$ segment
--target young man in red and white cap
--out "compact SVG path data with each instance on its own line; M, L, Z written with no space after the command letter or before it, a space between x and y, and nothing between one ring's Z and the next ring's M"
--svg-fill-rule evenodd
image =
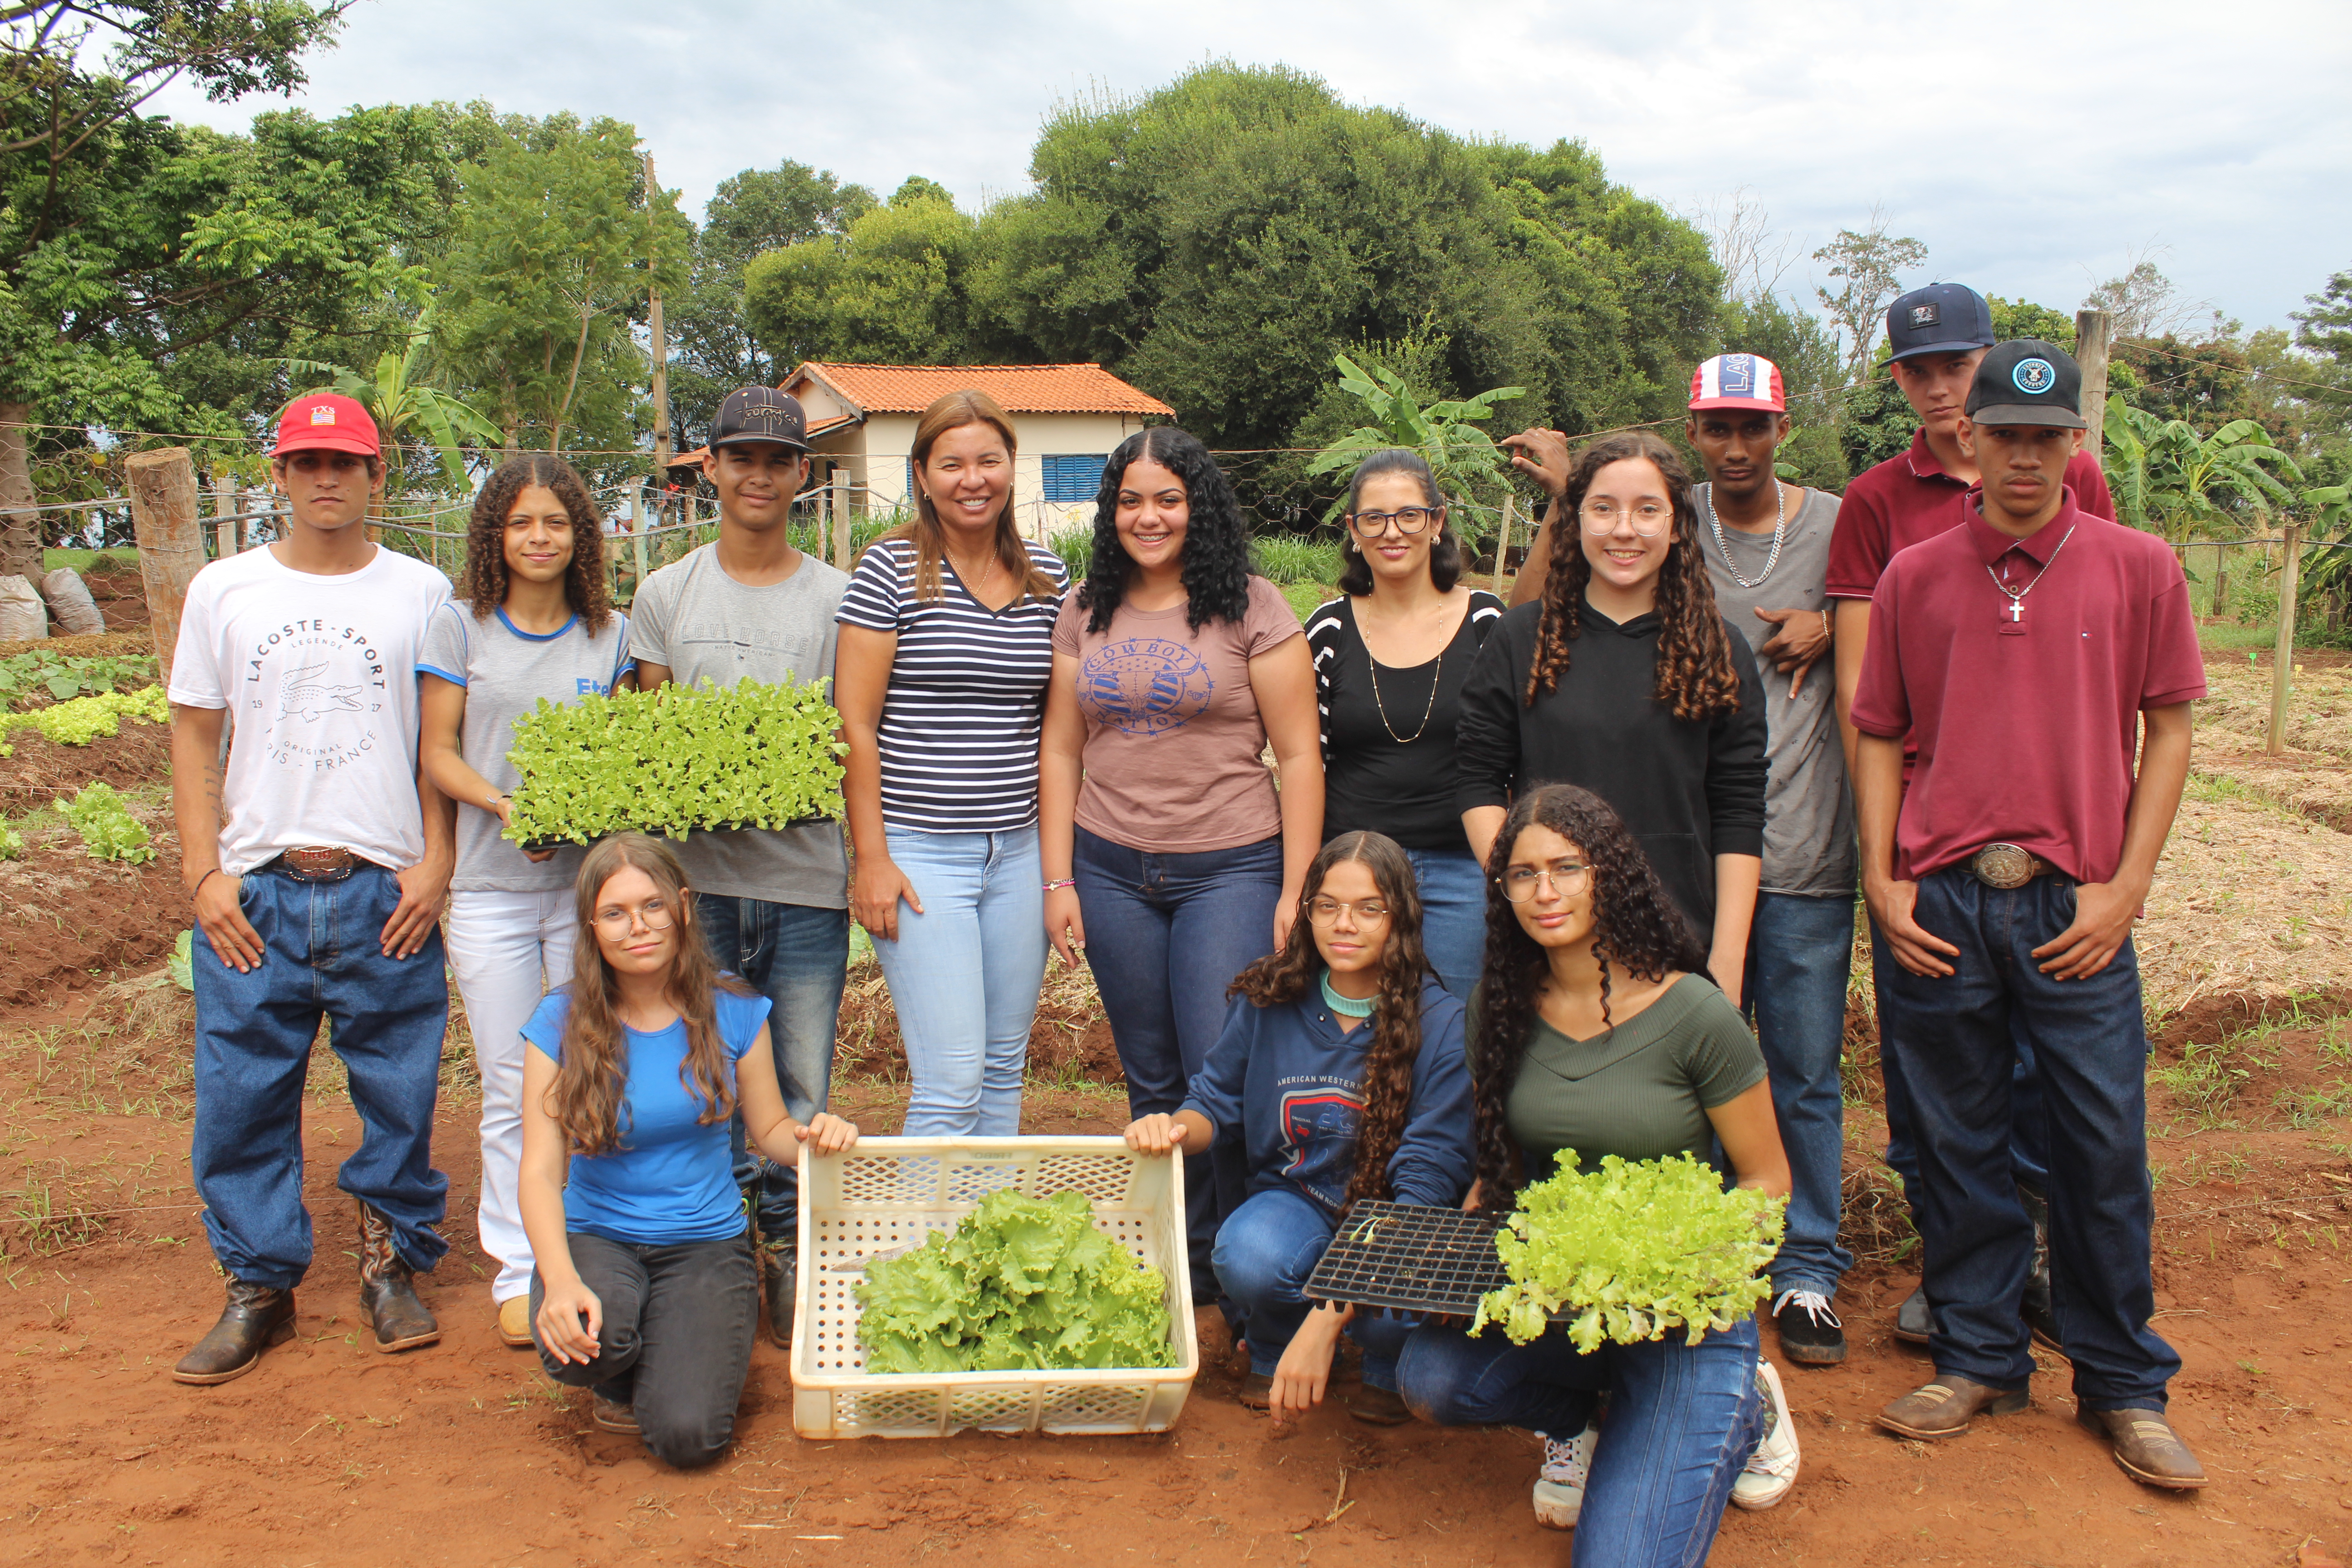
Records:
M1874 595L1871 641L1850 716L1861 733L1855 774L1864 894L1893 963L1879 990L1888 1048L1911 1091L1935 1380L1883 1409L1879 1425L1916 1440L1956 1436L1977 1415L2022 1410L2035 1364L2021 1307L2035 1249L2033 1224L2014 1184L2012 1072L2021 1042L2030 1042L2045 1082L2053 1321L2072 1366L2077 1415L2137 1480L2168 1489L2201 1488L2205 1472L2166 1418L2168 1386L2181 1359L2152 1328L2152 1191L2146 1156L2146 1033L2131 931L2177 811L2190 759L2191 703L2207 690L2183 570L2161 540L2083 511L2063 476L2082 435L2078 366L2053 344L2025 339L1998 345L1979 363L1958 432L1984 482L1957 527L1895 553ZM1916 746L1916 772L1905 785L1906 745Z
M297 399L283 414L270 470L290 510L279 541L206 565L190 584L169 675L174 811L195 923L192 965L197 1013L192 1167L213 1252L227 1278L226 1310L172 1373L179 1382L211 1385L240 1376L295 1331L294 1290L313 1258L311 1218L302 1201L301 1119L307 1063L323 1017L362 1118L361 1145L341 1165L337 1184L357 1200L360 1294L376 1349L392 1352L436 1342L440 1331L411 1282L442 1257L447 1178L431 1166L429 1142L448 1001L437 919L454 863L452 806L419 773L417 658L428 620L450 591L438 571L368 541L363 521L385 479L376 429L365 408L350 398L320 393Z

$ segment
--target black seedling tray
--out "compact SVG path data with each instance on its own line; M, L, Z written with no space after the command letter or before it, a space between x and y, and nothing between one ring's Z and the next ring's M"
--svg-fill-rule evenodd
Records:
M1343 1223L1303 1289L1307 1300L1444 1316L1467 1316L1475 1311L1482 1296L1511 1283L1493 1244L1498 1223L1459 1209L1382 1203L1360 1204Z

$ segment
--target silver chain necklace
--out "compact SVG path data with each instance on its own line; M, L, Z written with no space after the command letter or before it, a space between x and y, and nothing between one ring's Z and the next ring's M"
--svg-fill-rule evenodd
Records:
M1775 568L1785 541L1786 526L1785 490L1776 478L1772 480L1776 501L1776 518L1770 551L1761 574L1752 582L1741 575L1731 556L1721 523L1712 503L1712 480L1699 487L1701 497L1714 537L1727 571L1741 588L1751 589L1763 585Z
M2072 526L2032 580L2020 589L2011 589L1990 563L1986 568L1996 585L2010 600L2010 617L2013 624L2021 623L2024 599L2046 574L2071 537L2075 527Z

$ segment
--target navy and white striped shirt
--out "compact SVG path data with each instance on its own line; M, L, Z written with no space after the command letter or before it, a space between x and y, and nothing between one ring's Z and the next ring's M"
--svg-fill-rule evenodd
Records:
M929 832L997 832L1026 826L1037 819L1038 753L1045 697L1053 665L1052 635L1059 597L1024 598L992 613L971 595L948 562L940 563L940 598L919 602L915 594L916 550L909 540L883 540L870 546L860 558L836 616L840 624L898 636L896 650L879 726L881 802L887 826ZM1063 588L1068 574L1061 560L1043 545L1024 542L1033 563Z

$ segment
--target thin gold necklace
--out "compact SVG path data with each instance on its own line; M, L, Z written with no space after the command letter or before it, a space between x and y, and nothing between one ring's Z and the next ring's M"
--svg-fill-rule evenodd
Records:
M1423 720L1412 737L1399 735L1387 717L1379 689L1377 673L1378 662L1372 656L1366 638L1367 660L1376 708L1384 728L1398 744L1409 744L1418 741L1425 731L1433 711L1434 700L1441 681L1445 649L1442 647L1433 676L1431 692ZM1359 636L1362 635L1360 624Z
M987 556L987 569L979 577L974 577L970 568L963 563L958 560L943 542L941 551L964 584L968 593L977 600L993 576L997 566L1000 563L998 556L992 552Z

